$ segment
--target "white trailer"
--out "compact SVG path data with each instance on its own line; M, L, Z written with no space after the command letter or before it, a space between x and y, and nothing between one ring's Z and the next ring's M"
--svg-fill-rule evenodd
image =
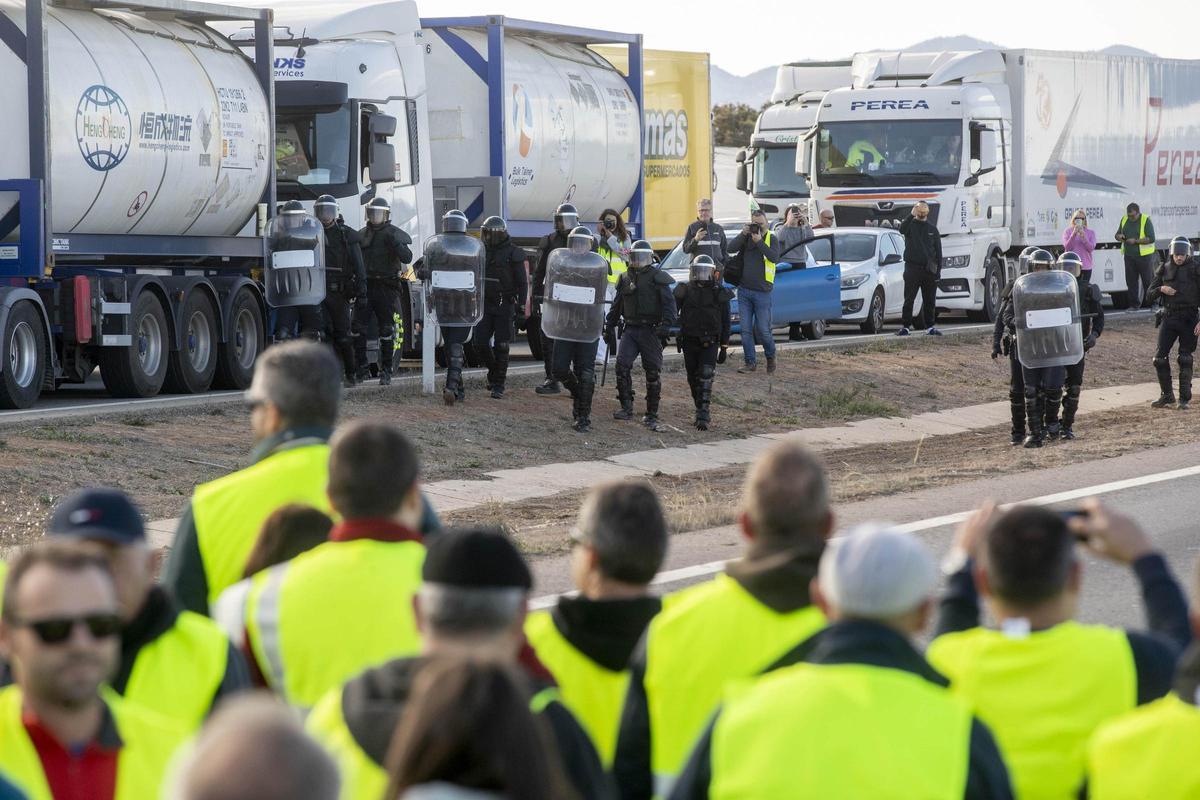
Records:
M938 290L938 308L963 310L979 318L994 318L1010 260L1026 245L1062 248L1062 231L1075 210L1084 207L1098 240L1092 279L1121 307L1128 305L1122 257L1113 236L1127 204L1136 201L1153 220L1160 247L1179 233L1195 239L1200 231L1200 113L1200 61L1025 50L931 53L862 53L854 58L852 87L830 91L823 100L815 126L798 154L796 170L811 181L810 215L831 207L837 224L898 226L919 199L928 202L943 237L943 267Z

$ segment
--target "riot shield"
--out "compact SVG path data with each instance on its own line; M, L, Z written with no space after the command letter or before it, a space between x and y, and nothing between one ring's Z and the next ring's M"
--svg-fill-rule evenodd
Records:
M465 234L451 233L436 235L426 242L424 252L424 264L429 276L430 303L436 314L438 324L447 327L471 327L482 319L485 263L485 249L479 240Z
M1071 274L1058 270L1029 273L1018 278L1013 286L1012 295L1019 361L1027 368L1033 369L1077 364L1084 354L1077 281Z
M598 340L602 333L609 265L603 257L594 252L576 252L566 248L558 248L551 252L547 262L544 298L542 305L542 331L552 339L579 342L590 342Z
M323 226L309 213L278 214L271 220L267 230L269 258L264 274L267 303L273 307L304 306L318 305L325 299L326 289L324 239Z

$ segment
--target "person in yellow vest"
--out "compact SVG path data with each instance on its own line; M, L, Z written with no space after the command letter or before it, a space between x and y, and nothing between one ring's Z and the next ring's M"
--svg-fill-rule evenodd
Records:
M737 797L745 800L795 797L948 800L1011 800L1013 795L1007 770L992 734L948 688L949 682L926 662L913 643L930 622L938 576L932 555L911 533L868 524L832 541L822 558L813 596L832 624L759 676L729 685L722 706L700 739L670 798L676 800Z
M1102 725L1093 736L1087 748L1088 797L1092 800L1140 800L1145 797L1160 800L1185 800L1200 797L1200 763L1196 756L1200 751L1200 656L1200 610L1193 606L1190 617L1193 640L1179 659L1171 692L1161 698ZM1196 563L1192 580L1193 599L1200 598L1200 562Z
M819 460L802 446L791 442L779 444L760 456L748 473L738 523L746 542L743 559L729 563L724 573L709 581L668 595L631 660L631 678L619 729L613 772L624 800L667 796L694 743L717 706L726 682L757 674L825 625L824 613L811 603L809 587L834 524L825 472Z
M1017 507L998 515L987 505L963 525L944 570L950 574L948 591L941 603L936 636L926 656L993 731L1007 760L1019 798L1074 799L1084 779L1085 745L1099 725L1164 695L1169 689L1179 649L1190 639L1185 600L1165 561L1135 522L1091 500L1084 502L1083 513L1067 522L1061 513L1040 507ZM1075 621L1083 573L1075 552L1077 537L1095 554L1132 568L1140 585L1153 635ZM978 588L998 629L979 628Z
M417 455L409 440L395 427L381 422L359 421L340 428L330 441L328 494L333 508L343 519L331 530L328 542L254 576L245 604L246 645L266 683L289 703L302 709L311 708L323 694L363 670L394 658L418 653L419 638L412 610L413 597L420 584L425 548L418 528L422 514Z
M861 171L873 171L883 164L885 157L870 141L860 139L853 142L849 149L846 160L846 166L857 168Z
M1132 202L1127 205L1126 213L1120 220L1115 236L1116 240L1122 244L1129 308L1148 307L1151 301L1149 290L1156 264L1156 237L1154 227L1149 217L1141 213L1139 205Z
M745 374L755 371L757 362L755 346L756 340L762 345L768 374L775 373L776 349L772 331L772 294L776 272L776 264L780 259L779 241L769 230L766 214L756 208L751 215L751 220L729 245L729 251L739 253L742 266L737 295L744 364L737 372Z
M571 574L579 596L562 596L552 609L530 613L525 625L526 636L540 659L555 677L565 705L575 714L592 740L606 768L612 764L620 716L629 681L628 661L648 624L661 608L661 600L648 592L648 585L658 571L666 554L668 534L663 511L653 488L649 484L619 481L595 487L584 502L571 537L575 543L571 558Z
M627 261L632 249L633 241L620 214L616 210L609 208L601 213L596 233L597 251L610 265L609 276L609 283L615 287L620 277L628 268Z
M389 745L407 706L416 675L431 658L485 659L522 667L531 680L530 708L549 729L568 779L582 800L611 798L611 784L586 733L558 698L558 693L525 643L523 628L532 576L522 556L501 530L484 528L443 531L431 540L422 572L424 582L413 604L422 637L421 655L397 659L367 671L327 693L308 716L305 728L333 755L342 775L341 800L379 800L389 784L385 768ZM386 619L376 617L376 630L383 629Z
M209 618L179 609L168 591L154 582L155 556L147 542L141 512L124 493L114 489L83 489L62 500L53 511L46 530L48 537L86 541L107 553L113 571L123 624L119 664L109 684L117 693L142 706L169 718L184 730L195 731L220 700L250 687L249 673L241 655L218 626Z
M0 623L0 652L12 661L17 684L0 690L0 772L31 800L142 800L159 796L168 765L186 735L168 720L101 687L118 663L121 622L119 597L108 561L103 553L76 543L42 542L24 549L11 566Z
M326 489L328 474L329 438L337 418L342 391L341 366L330 346L306 341L291 341L270 347L257 361L251 386L246 395L254 441L251 466L197 487L179 522L162 579L184 609L207 615L222 591L242 579L246 563L265 520L276 509L288 503L302 503L326 512L330 510ZM420 529L423 534L436 529L439 523L431 506L426 501Z

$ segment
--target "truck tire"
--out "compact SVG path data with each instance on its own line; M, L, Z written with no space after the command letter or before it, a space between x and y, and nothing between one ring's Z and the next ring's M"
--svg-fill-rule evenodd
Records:
M131 308L129 324L132 341L128 347L101 347L99 361L103 383L110 394L117 397L150 397L159 393L165 381L169 359L168 325L166 313L158 297L152 291L144 290L137 297Z
M806 339L815 341L820 339L824 336L826 329L826 322L823 320L816 320L802 325L801 329Z
M968 312L968 320L976 322L994 322L999 312L1000 300L1004 287L1004 272L995 254L987 258L983 283L984 293L984 305L982 310Z
M197 290L190 293L185 302L180 316L181 338L180 349L170 354L164 389L173 393L196 394L206 392L211 387L217 364L217 331L216 312L209 297L202 291Z
M23 301L15 304L10 311L3 333L3 342L5 358L0 376L0 407L7 409L30 408L40 395L45 375L48 351L42 317L32 302Z
M216 370L213 382L214 387L222 389L243 390L249 387L253 374L254 364L266 341L262 313L257 300L249 290L242 288L235 297L230 313L227 340L218 344L217 351Z

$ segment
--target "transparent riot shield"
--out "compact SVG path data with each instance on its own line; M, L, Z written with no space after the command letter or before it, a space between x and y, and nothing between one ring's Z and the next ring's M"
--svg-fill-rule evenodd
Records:
M326 292L323 226L309 213L278 214L271 220L267 230L269 258L264 274L267 303L273 307L303 306L318 305L324 300Z
M551 252L547 262L546 279L542 309L542 331L552 339L579 342L592 342L600 338L604 322L609 263L596 252L575 252L566 248L558 248Z
M1014 284L1012 294L1019 361L1027 368L1033 369L1076 364L1084 355L1077 280L1070 273L1057 270L1030 273L1019 277Z
M451 233L436 235L425 243L424 260L430 294L430 304L435 313L439 325L449 327L467 327L476 325L482 317L484 289L485 249L479 240L464 234Z

